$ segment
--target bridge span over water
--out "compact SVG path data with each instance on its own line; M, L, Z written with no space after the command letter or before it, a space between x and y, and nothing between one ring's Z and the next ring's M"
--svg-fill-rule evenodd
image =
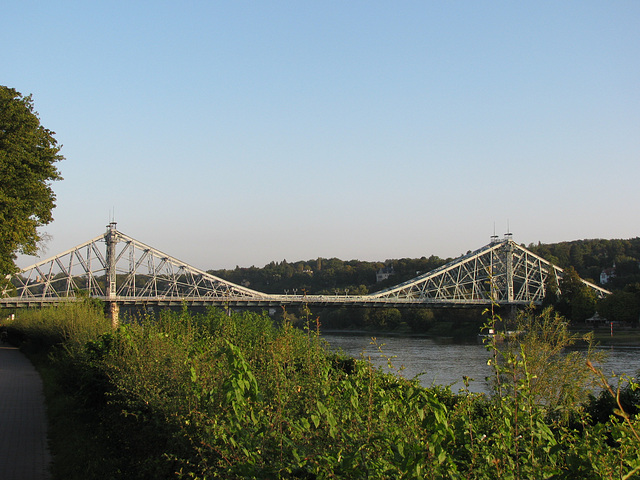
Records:
M88 295L106 302L116 317L119 306L177 306L182 305L195 306L262 307L297 305L321 306L406 307L463 307L491 305L540 305L550 285L559 291L563 270L515 243L509 234L501 240L494 236L490 243L434 270L392 287L366 295L307 295L267 294L232 283L182 262L117 230L115 223L110 223L105 233L60 254L32 265L7 278L0 295L0 306L9 307L43 306L78 300ZM598 285L582 281L600 297L610 293Z

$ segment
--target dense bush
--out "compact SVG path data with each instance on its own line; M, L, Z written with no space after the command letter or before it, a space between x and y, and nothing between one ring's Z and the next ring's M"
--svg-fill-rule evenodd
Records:
M640 468L639 421L616 402L612 417L598 418L598 403L586 396L596 371L587 368L587 355L565 355L561 349L573 342L562 319L551 312L524 312L520 320L530 332L515 343L493 343L496 386L492 396L452 391L448 387L421 388L417 382L379 372L369 363L332 354L315 331L294 329L288 322L276 328L267 315L211 310L201 315L164 312L157 318L142 318L127 323L115 331L97 331L89 340L83 332L82 341L68 340L52 354L61 388L76 403L73 413L92 425L83 432L86 443L96 444L77 451L76 466L56 469L58 479L149 478L571 478L634 478Z
M34 351L40 351L48 349L56 345L78 345L82 346L87 342L94 339L109 329L109 324L104 316L102 304L88 299L84 302L74 303L61 303L55 307L42 309L36 308L20 311L12 321L5 321L2 326L7 338L15 343L22 343L23 349L30 349ZM0 318L4 317L0 313Z

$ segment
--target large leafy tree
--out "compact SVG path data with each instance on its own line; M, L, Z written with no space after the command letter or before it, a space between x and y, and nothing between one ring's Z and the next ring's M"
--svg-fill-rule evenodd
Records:
M596 297L595 292L585 285L573 267L567 267L564 271L564 275L560 283L560 288L561 294L558 302L556 308L561 314L567 318L581 322L593 315L596 307Z
M41 126L38 114L34 109L31 95L24 96L12 88L0 85L0 282L9 274L16 271L15 261L18 254L36 254L41 239L38 228L53 221L52 210L55 206L55 196L50 183L61 178L55 164L63 158L53 132Z

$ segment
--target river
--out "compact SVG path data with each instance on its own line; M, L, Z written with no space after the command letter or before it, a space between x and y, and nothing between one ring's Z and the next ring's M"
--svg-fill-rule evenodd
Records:
M370 358L374 365L407 378L413 378L419 374L420 383L425 387L435 384L452 386L452 391L456 392L463 387L463 375L473 379L469 387L470 391L478 393L489 393L489 387L485 379L493 373L487 364L490 354L482 344L453 342L449 339L443 340L419 337L377 335L373 345L371 335L359 333L337 333L323 332L322 336L330 345L332 350L337 351L341 350L346 354L355 358ZM600 366L607 377L613 373L636 376L640 370L640 347L617 347L601 347L607 354L607 360ZM392 365L391 369L388 365L388 359Z

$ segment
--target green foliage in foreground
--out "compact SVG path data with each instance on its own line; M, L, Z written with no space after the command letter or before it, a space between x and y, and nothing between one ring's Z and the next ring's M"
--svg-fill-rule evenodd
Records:
M565 356L562 349L577 340L568 335L562 319L549 310L539 314L525 312L520 320L529 330L518 343L492 345L496 392L489 397L443 387L421 388L418 383L376 371L369 363L331 354L315 332L296 330L287 324L275 328L267 315L210 310L206 315L164 312L159 319L144 318L113 331L103 331L89 340L77 341L65 334L50 355L57 391L54 400L66 399L66 408L58 408L53 428L56 479L167 478L477 478L637 478L640 467L640 423L629 407L616 400L616 391L588 400L588 389L597 371L588 368L588 354ZM634 404L639 400L634 383L622 389Z

